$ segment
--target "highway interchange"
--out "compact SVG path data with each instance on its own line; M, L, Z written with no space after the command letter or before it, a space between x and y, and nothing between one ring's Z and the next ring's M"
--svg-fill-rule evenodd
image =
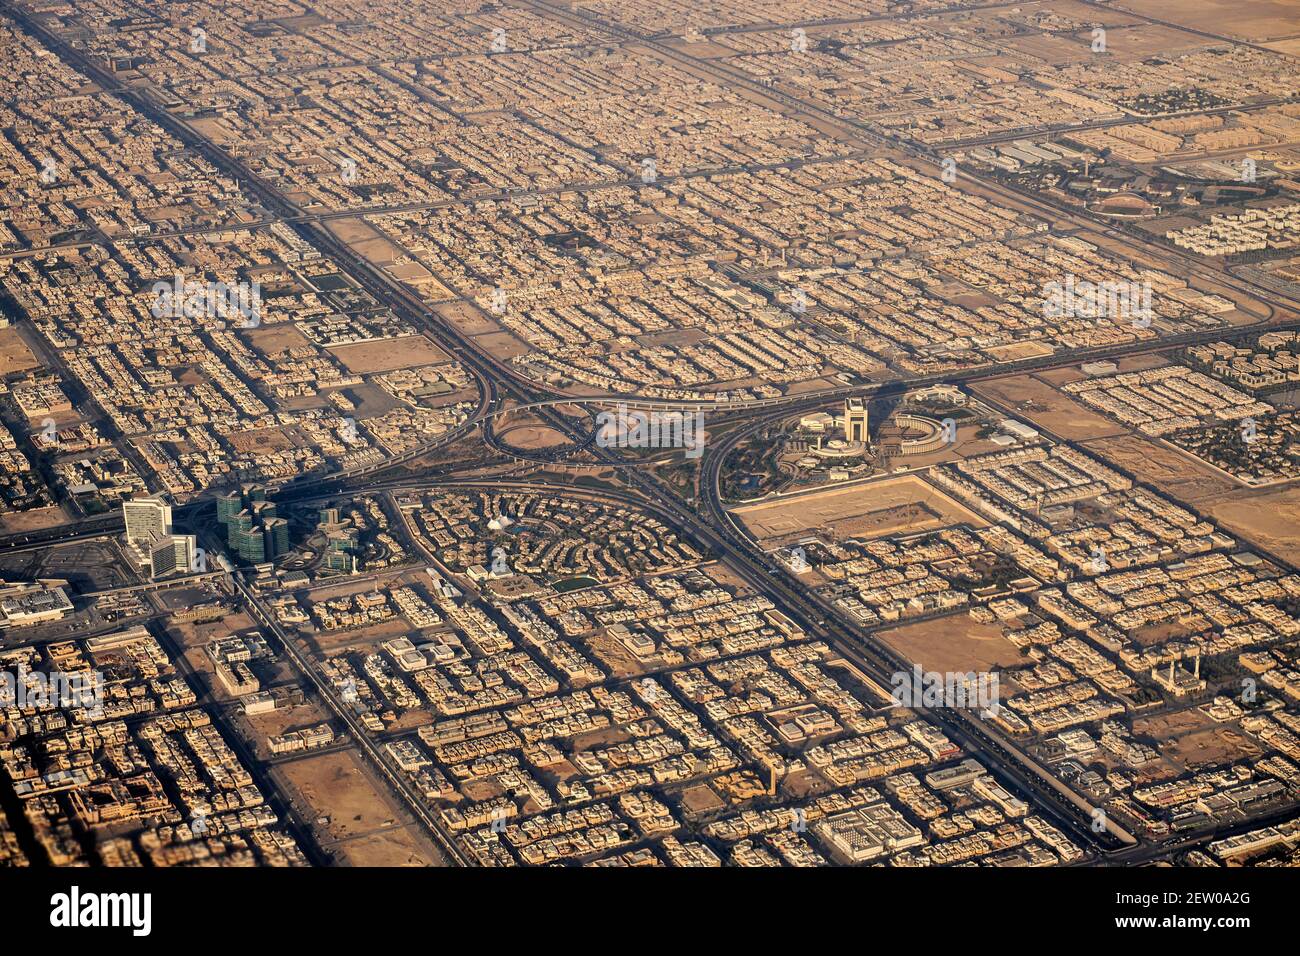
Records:
M354 213L319 213L295 205L236 158L157 105L145 91L126 87L19 9L14 15L69 63L96 80L240 182L271 214L265 222L284 222L346 270L364 288L403 319L431 334L477 380L479 403L464 424L397 457L350 470L302 476L278 488L277 501L302 502L357 493L436 487L553 490L604 496L657 515L729 563L755 592L769 597L808 634L827 641L866 678L886 688L893 673L912 666L860 628L849 624L820 596L801 586L780 561L765 553L729 511L720 489L729 454L764 428L851 397L884 398L920 386L940 383L966 385L993 377L1248 335L1262 327L1295 328L1297 300L1246 283L1163 246L1159 252L1179 268L1268 304L1256 326L1204 332L958 371L950 375L862 383L763 401L672 402L633 395L580 396L541 386L428 308L415 292L365 259L328 229L328 222ZM1131 864L1152 860L1209 834L1182 834L1165 844L1141 844L1110 820L1104 833L1091 832L1091 807L986 722L962 711L939 708L927 714L950 738L981 759L1013 789L1029 794L1037 808L1079 843L1116 862ZM705 449L695 502L682 501L641 464L595 442L589 416L619 401L635 407L704 410L725 429ZM277 621L240 572L228 576L242 605L281 643L294 664L386 783L426 828L450 864L469 862L402 773L359 723L357 716L294 638ZM916 162L937 165L940 155L762 85L727 66L693 57L676 46L611 25L590 13L535 0L535 8L642 46L726 86L744 88L792 112L835 125L865 149L903 152ZM469 442L478 431L489 453L512 460L530 473L519 479L457 477L422 480L414 472L453 444ZM0 539L5 549L65 545L119 531L120 517L113 515ZM1132 248L1138 235L1110 222L1063 211L989 180L979 186L1055 222L1096 229ZM497 434L502 417L527 414L569 438L560 449L540 452L513 447ZM555 473L562 468L614 469L623 490L576 489ZM211 501L202 499L177 510L180 522L198 526ZM564 414L566 406L583 414Z

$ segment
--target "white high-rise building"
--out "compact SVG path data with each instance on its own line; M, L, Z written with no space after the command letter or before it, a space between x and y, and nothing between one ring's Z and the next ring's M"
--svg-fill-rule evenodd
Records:
M171 505L161 497L150 497L123 502L123 514L126 526L126 550L141 570L148 570L154 579L173 574L187 574L198 570L199 552L195 535L178 535L173 533Z
M156 579L174 573L188 574L197 570L198 558L197 538L193 535L173 535L160 536L154 540L149 551L149 564L152 577Z
M170 505L160 498L141 498L123 502L123 514L126 527L126 540L128 545L147 548L156 537L172 534L172 510Z

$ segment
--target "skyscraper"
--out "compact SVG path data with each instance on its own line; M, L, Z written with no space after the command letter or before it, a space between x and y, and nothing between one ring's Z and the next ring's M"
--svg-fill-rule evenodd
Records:
M256 564L271 560L290 551L289 526L287 520L279 517L277 505L266 497L266 490L263 486L247 485L238 493L233 492L218 499L218 520L226 530L228 547L244 561Z
M265 546L264 547L266 559L271 560L288 552L289 548L289 531L287 519L275 517L264 521Z
M230 518L239 513L244 507L242 495L235 490L218 496L216 502L218 522L224 526L229 522Z
M253 563L261 563L266 560L264 533L260 526L255 526L254 517L247 508L232 517L227 526L229 546L242 560Z
M175 573L191 573L197 569L198 556L197 539L192 535L177 535L173 533L171 505L161 498L151 497L123 502L123 514L126 527L126 549L139 568L148 570L154 579Z
M156 579L174 573L188 573L198 570L198 555L197 540L194 535L169 535L156 538L150 550L151 576Z
M127 544L136 547L147 547L154 538L159 536L170 535L172 531L172 508L161 498L151 497L131 500L123 502L123 513L126 529Z

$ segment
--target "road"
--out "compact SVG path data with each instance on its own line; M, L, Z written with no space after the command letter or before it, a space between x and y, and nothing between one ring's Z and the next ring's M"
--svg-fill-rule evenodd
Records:
M341 697L330 682L320 674L315 664L298 649L295 638L288 634L237 572L229 576L245 606L264 629L274 635L298 670L305 676L336 719L344 725L362 753L430 833L450 862L463 866L469 865L469 861L420 795L413 788L404 774L361 725L354 710Z
M431 310L420 296L341 242L328 227L330 222L365 214L439 208L459 201L324 212L301 208L228 152L161 107L140 89L128 88L22 10L13 9L15 18L69 63L124 100L239 183L274 215L262 223L283 222L335 262L399 318L429 333L476 381L479 402L464 424L401 454L362 466L292 479L279 488L281 501L305 501L317 496L431 487L489 487L501 490L554 490L555 482L480 480L385 480L385 475L471 436L479 427L488 448L534 464L553 464L579 452L597 464L617 469L628 493L565 488L565 493L619 501L657 515L728 561L750 588L772 600L811 636L826 640L840 655L877 683L889 687L892 675L911 666L867 632L847 624L821 596L806 590L758 547L727 509L720 495L720 478L729 450L770 422L849 397L883 398L929 384L970 384L994 377L1245 336L1263 326L1300 329L1300 319L1273 320L1300 305L1300 300L1251 285L1176 250L1160 251L1188 275L1245 293L1267 307L1255 326L1172 335L1076 352L958 371L951 374L867 383L755 402L672 402L634 395L574 396L540 385ZM658 408L700 408L743 421L705 452L699 506L692 509L668 492L645 470L596 444L586 422L562 415L561 406L599 407L619 402ZM1166 848L1134 844L1133 836L1111 822L1104 834L1091 833L1091 807L987 722L958 710L932 709L926 713L954 742L976 756L1004 783L1030 796L1036 808L1079 843L1127 864L1153 859ZM794 113L831 124L868 150L895 150L916 162L936 163L938 152L883 134L874 126L765 85L719 61L696 58L667 43L609 23L585 10L573 11L544 0L525 0L525 6L643 47L727 88L747 90ZM239 600L259 624L276 637L290 659L378 773L416 816L451 863L469 865L455 840L317 667L238 572L229 577ZM532 414L572 439L569 448L528 457L499 440L493 427L498 416L515 410ZM970 177L983 190L1056 221L1103 232L1136 253L1142 251L1129 228L1057 208L994 179ZM0 546L18 549L70 542L121 531L120 517L106 516L68 526L0 538ZM207 507L209 502L202 497L179 510L181 517ZM573 188L607 188L611 182Z

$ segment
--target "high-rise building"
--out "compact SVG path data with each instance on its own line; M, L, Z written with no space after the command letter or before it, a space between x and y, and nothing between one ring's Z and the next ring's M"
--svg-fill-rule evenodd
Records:
M193 535L168 535L155 539L149 553L151 572L151 576L156 579L174 573L191 573L198 570L198 557L197 538Z
M265 545L264 549L267 560L271 560L284 554L289 551L289 531L287 519L274 517L264 522Z
M187 574L198 570L198 555L197 538L192 535L173 534L171 505L161 498L153 497L123 502L123 514L126 527L126 550L140 569L149 571L151 577L156 579L172 574Z
M225 528L229 548L244 561L257 564L279 557L290 550L289 528L287 520L279 517L276 503L267 499L265 487L250 484L239 492L218 498L218 520Z
M131 500L123 502L123 515L126 528L126 540L129 545L136 547L147 547L155 537L170 535L172 530L172 510L170 505L160 498L152 497Z
M225 526L233 516L244 510L243 497L239 492L231 491L217 497L217 519L219 523Z
M155 539L149 553L149 561L151 573L151 577L156 579L168 575L177 571L176 552L171 536Z
M227 525L228 545L242 560L253 563L263 563L266 559L264 534L261 527L255 525L254 518L250 510L244 509L232 517Z
M845 439L850 442L858 442L869 443L868 414L868 408L864 399L850 398L845 400L844 425Z

